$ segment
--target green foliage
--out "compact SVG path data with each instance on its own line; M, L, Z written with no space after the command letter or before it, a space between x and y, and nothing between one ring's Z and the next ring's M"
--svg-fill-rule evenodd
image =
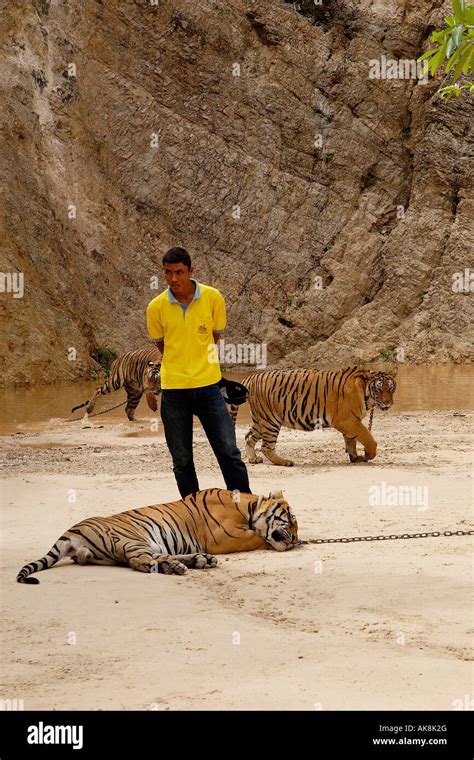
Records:
M454 95L459 96L462 90L466 89L474 93L474 82L458 85L457 81L462 74L472 76L474 69L474 5L466 6L465 0L452 0L453 11L454 15L445 17L446 28L432 33L430 41L439 43L436 47L432 48L419 57L419 61L426 61L422 74L423 77L429 70L432 77L441 66L446 74L451 74L451 84L441 88L438 92L441 97L448 99Z
M109 373L111 362L117 357L117 353L114 350L107 347L100 347L92 349L90 356L100 365L106 375L110 374Z
M386 362L391 360L391 352L387 350L385 350L380 352L380 356L382 360Z

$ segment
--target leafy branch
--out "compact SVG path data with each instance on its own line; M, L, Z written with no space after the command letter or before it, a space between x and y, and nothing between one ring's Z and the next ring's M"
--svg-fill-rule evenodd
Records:
M474 93L474 85L473 81L460 85L456 82L461 75L473 74L474 70L474 4L466 7L465 0L452 0L452 6L454 15L445 17L446 28L432 33L430 40L439 44L419 57L418 61L425 61L421 77L425 76L428 71L433 76L441 66L446 74L452 73L451 80L452 84L437 90L440 96L448 99L454 95L459 96L464 88Z

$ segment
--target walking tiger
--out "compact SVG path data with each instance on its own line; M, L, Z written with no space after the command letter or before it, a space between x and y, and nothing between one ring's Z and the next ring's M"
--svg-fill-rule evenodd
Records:
M262 439L261 453L275 465L291 466L295 463L276 454L276 443L281 427L311 431L319 427L324 428L333 427L344 435L345 449L351 462L370 461L376 456L377 444L369 430L363 425L362 420L369 410L375 407L385 411L392 405L396 384L394 378L395 372L371 371L355 367L349 367L340 371L320 371L309 369L271 370L249 376L241 382L249 391L248 399L253 424L246 436L246 451L249 463L259 463L264 460L255 453L255 444ZM239 407L231 405L231 415L235 423ZM364 456L357 455L357 440L364 446Z
M92 413L97 399L101 395L113 392L123 387L127 394L127 402L125 411L129 420L133 421L136 408L144 392L148 405L153 411L157 411L157 404L156 397L161 391L160 378L161 354L156 347L147 347L127 352L112 362L109 375L103 385L96 388L90 400L74 407L71 412L86 406L86 414Z

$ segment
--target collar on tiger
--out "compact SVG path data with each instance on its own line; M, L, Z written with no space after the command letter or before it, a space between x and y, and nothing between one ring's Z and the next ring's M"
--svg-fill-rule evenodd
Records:
M368 411L377 404L374 398L370 392L364 395L365 405L366 411ZM370 400L372 403L368 404Z

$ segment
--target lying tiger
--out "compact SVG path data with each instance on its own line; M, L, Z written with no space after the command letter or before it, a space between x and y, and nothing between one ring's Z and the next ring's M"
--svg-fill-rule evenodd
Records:
M179 501L135 509L107 517L93 517L76 524L59 538L46 556L23 567L16 578L19 583L39 583L38 579L29 577L33 573L53 567L61 558L69 557L78 564L128 564L132 569L146 573L183 574L188 568L201 569L215 566L217 562L215 555L269 548L284 552L298 544L297 522L281 491L273 491L266 497L213 488L196 492Z
M160 378L161 354L155 346L130 351L114 360L111 366L109 375L104 384L96 388L90 400L74 407L71 412L86 406L86 415L92 412L98 397L104 394L110 393L124 387L127 394L127 402L125 411L129 420L133 422L136 408L144 392L148 405L153 411L157 411L157 404L156 397L161 391Z
M375 407L386 411L392 404L396 385L394 378L395 371L390 374L379 371L370 371L353 366L341 371L319 371L310 369L273 370L251 375L241 382L249 391L248 399L252 418L252 425L246 436L246 451L249 463L259 463L264 460L256 455L255 444L262 439L261 452L275 465L291 466L295 463L276 454L276 443L281 427L311 431L317 427L324 428L332 427L344 434L345 448L351 462L370 461L376 456L377 444L369 430L361 422L369 410ZM364 457L357 454L357 440L364 446ZM239 407L231 407L231 415L235 423Z

